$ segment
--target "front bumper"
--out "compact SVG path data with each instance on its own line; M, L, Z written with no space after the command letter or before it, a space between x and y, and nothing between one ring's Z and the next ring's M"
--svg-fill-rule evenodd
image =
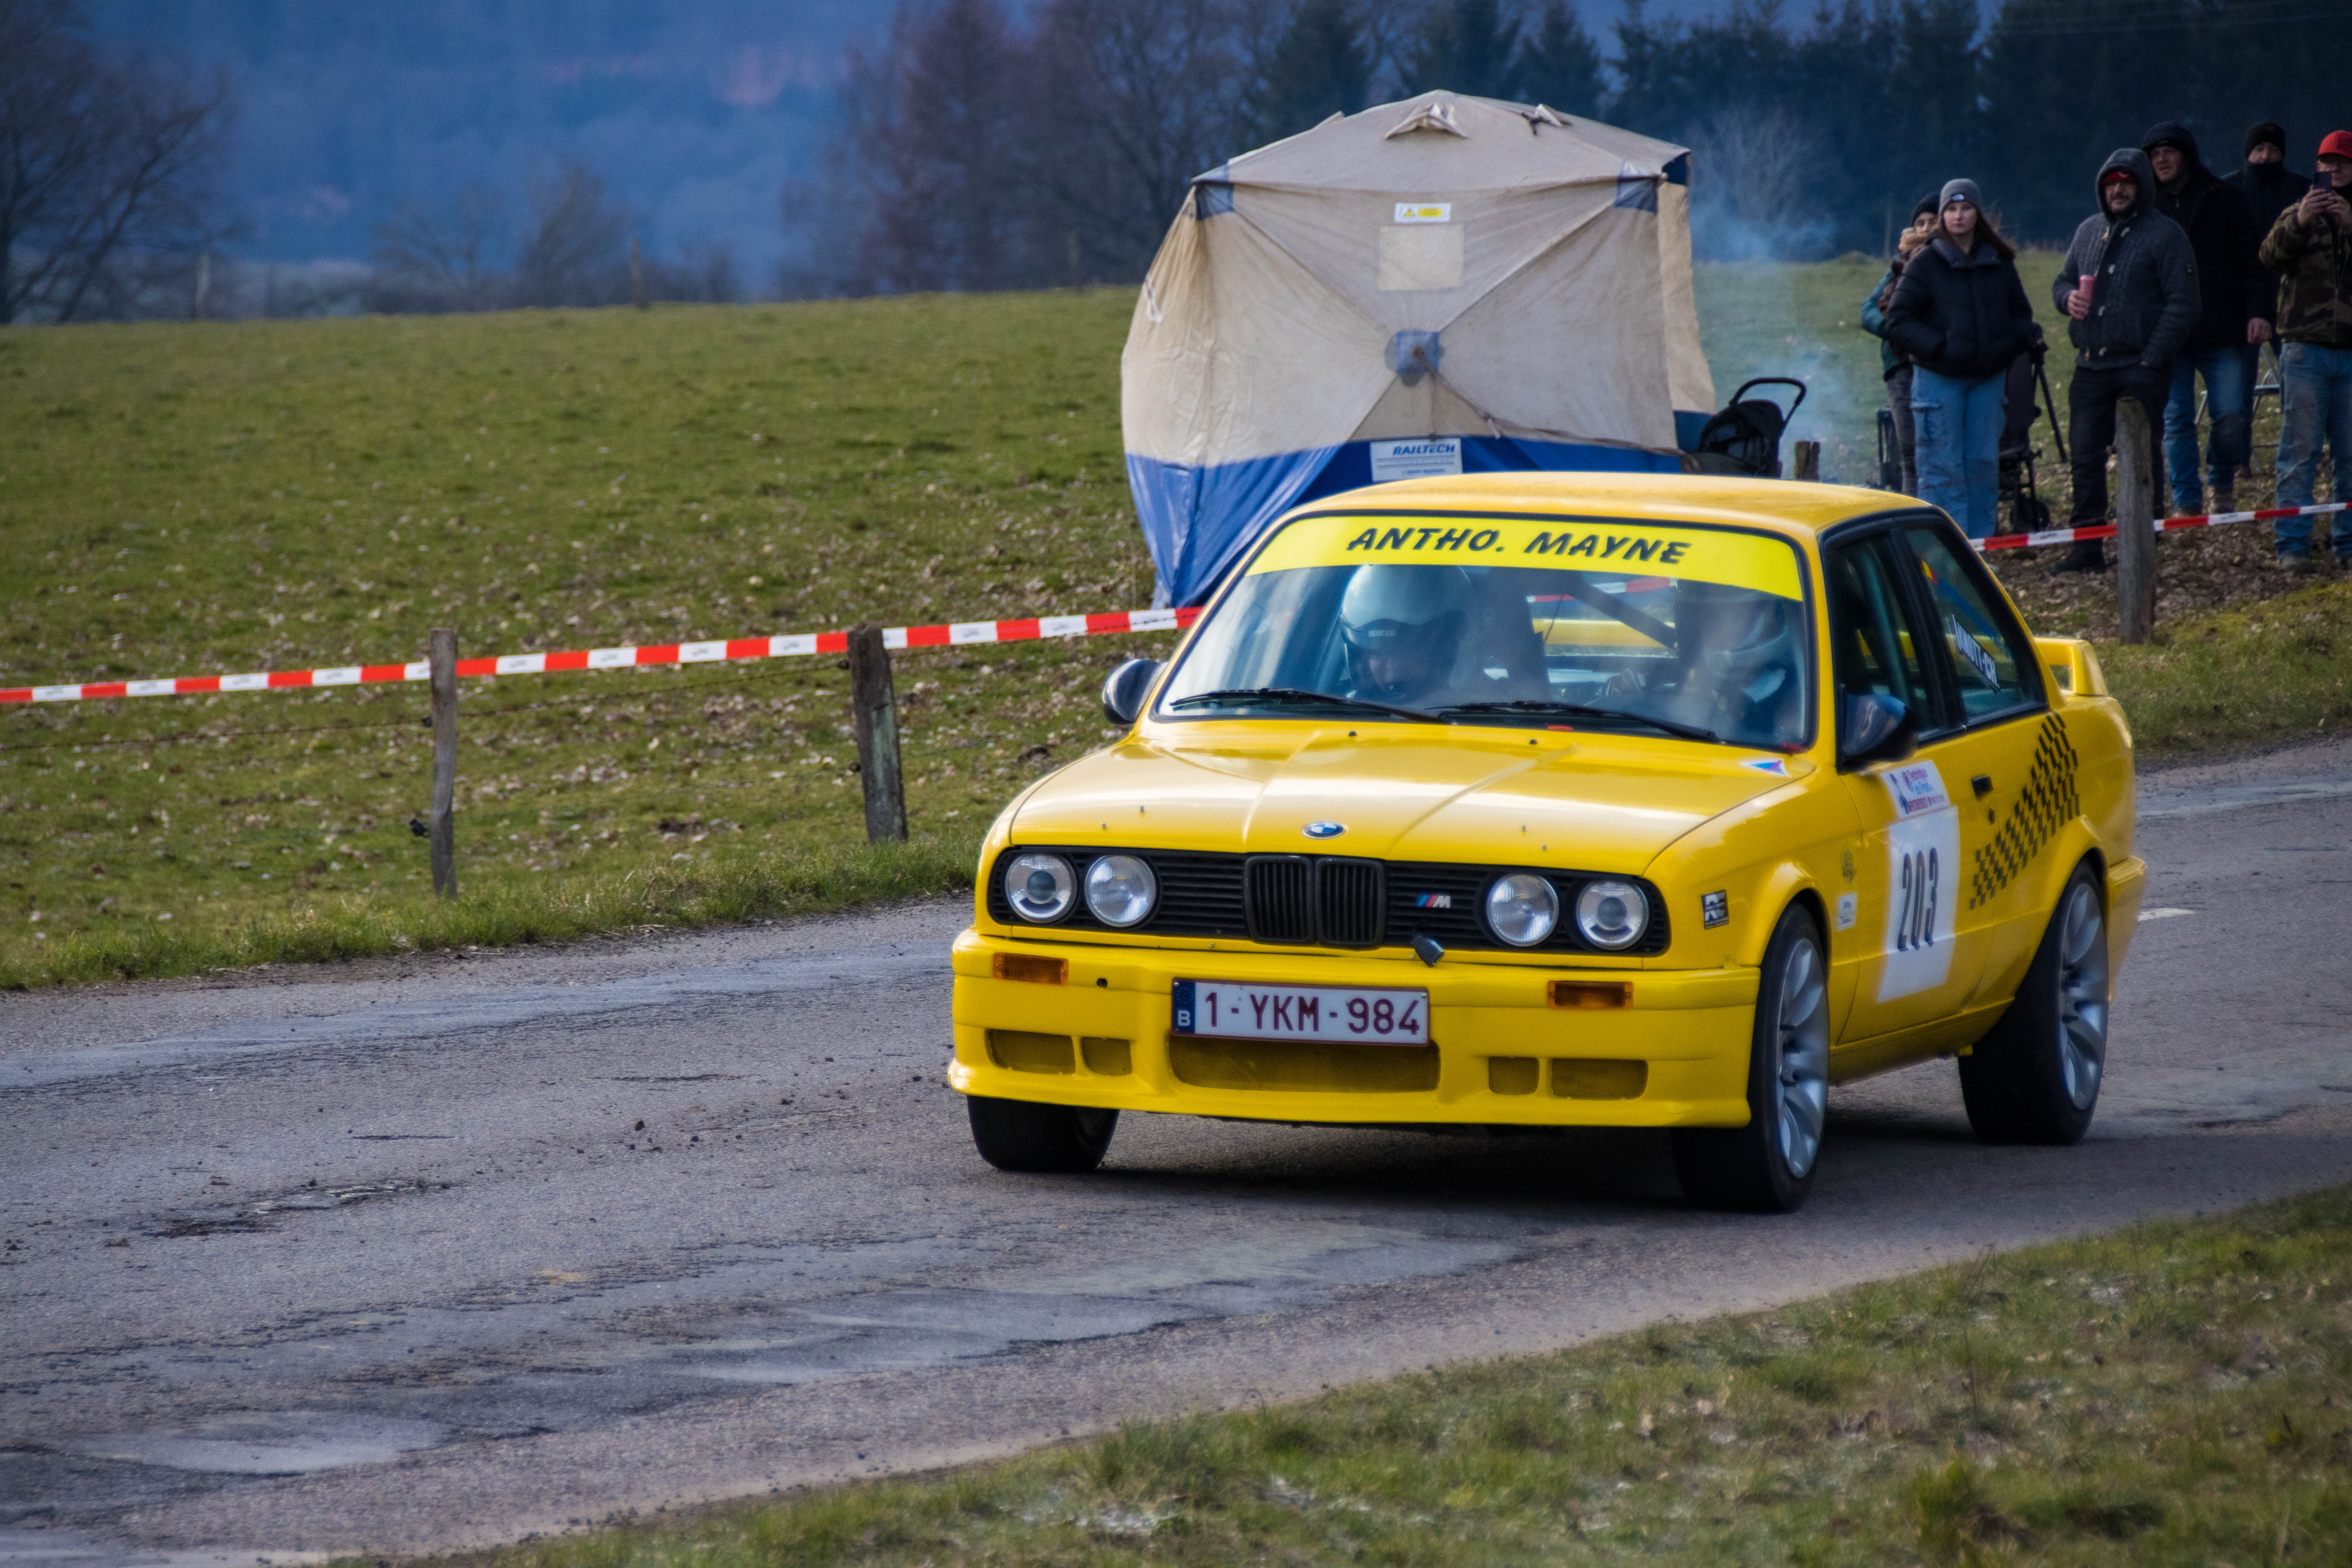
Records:
M965 1094L1045 1103L1301 1122L1514 1124L1643 1127L1744 1125L1757 970L1681 971L1583 969L1481 962L1454 955L1428 967L1406 955L1143 948L996 938L968 929L953 947L955 1060L948 1081ZM1179 978L1290 984L1421 987L1429 992L1431 1047L1311 1046L1198 1040L1171 1037L1172 984ZM1554 981L1631 984L1622 1006L1555 1005ZM1063 963L1067 979L1059 984L998 977L998 956L1032 960Z

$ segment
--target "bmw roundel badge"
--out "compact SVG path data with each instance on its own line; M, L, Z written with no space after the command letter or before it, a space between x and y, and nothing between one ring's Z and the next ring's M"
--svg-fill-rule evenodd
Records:
M1335 837L1346 832L1343 825L1327 820L1307 823L1302 829L1306 836L1321 840Z

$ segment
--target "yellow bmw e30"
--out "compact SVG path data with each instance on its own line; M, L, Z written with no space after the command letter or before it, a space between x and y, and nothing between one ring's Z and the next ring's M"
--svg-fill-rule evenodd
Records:
M1948 517L1878 491L1760 480L1593 474L1513 474L1408 481L1335 496L1286 515L1239 565L1167 665L1132 660L1106 680L1103 702L1125 737L1032 784L1002 813L982 847L973 924L953 946L955 1065L979 1153L1005 1170L1085 1172L1102 1159L1122 1109L1313 1123L1666 1127L1685 1195L1709 1206L1788 1211L1802 1203L1817 1170L1830 1084L1955 1054L1971 1125L1987 1141L2068 1143L2084 1135L2101 1085L2112 984L2134 930L2146 869L2135 857L2132 739L2086 643L2033 637Z

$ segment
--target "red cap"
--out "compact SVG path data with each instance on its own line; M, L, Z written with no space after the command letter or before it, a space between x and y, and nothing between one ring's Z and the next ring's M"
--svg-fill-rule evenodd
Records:
M2100 184L2103 189L2107 184L2119 180L2126 180L2137 182L2137 175L2128 168L2118 167L2107 170L2101 176ZM2347 137L2347 143L2352 143L2352 137Z
M2339 130L2329 132L2320 142L2317 155L2324 157L2333 156L2352 159L2352 132Z

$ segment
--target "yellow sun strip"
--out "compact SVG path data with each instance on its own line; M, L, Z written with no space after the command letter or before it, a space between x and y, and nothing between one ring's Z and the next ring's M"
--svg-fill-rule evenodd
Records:
M1601 574L1664 576L1743 587L1793 600L1803 596L1794 545L1774 537L1702 527L1550 520L1352 518L1338 514L1300 518L1283 527L1252 562L1248 574L1365 563L1546 567Z

